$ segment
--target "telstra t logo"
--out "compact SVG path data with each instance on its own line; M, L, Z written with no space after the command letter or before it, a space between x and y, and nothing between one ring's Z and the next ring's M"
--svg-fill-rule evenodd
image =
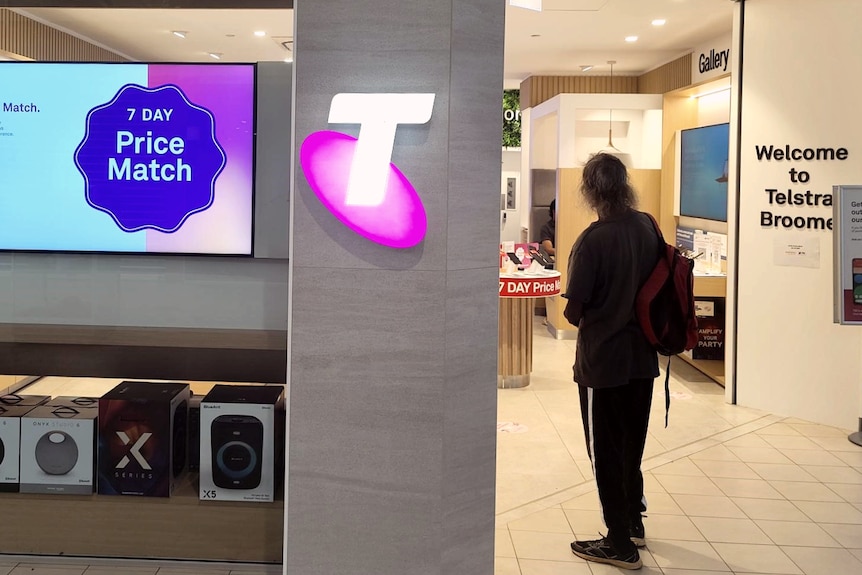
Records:
M431 118L435 94L389 94L371 93L355 94L339 93L332 98L328 123L360 124L359 139L336 131L321 131L310 134L302 144L300 152L301 167L309 184L322 203L346 226L369 240L392 248L408 248L417 245L425 237L427 222L424 207L412 184L391 161L397 124L424 124Z

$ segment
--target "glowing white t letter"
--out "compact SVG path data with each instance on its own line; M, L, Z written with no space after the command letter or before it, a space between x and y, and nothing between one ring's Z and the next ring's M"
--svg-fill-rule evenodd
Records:
M352 162L345 201L345 205L362 206L376 206L383 203L388 182L389 171L397 124L423 124L429 121L432 113L435 94L388 94L372 93L356 94L340 93L333 96L329 117L329 123L360 124L360 130Z

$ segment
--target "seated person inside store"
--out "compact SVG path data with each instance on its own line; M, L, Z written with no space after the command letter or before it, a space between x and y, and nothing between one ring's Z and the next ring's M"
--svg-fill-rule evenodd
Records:
M546 253L550 255L552 260L555 258L555 206L556 200L553 199L549 207L549 220L542 227L540 231L539 240L540 246Z

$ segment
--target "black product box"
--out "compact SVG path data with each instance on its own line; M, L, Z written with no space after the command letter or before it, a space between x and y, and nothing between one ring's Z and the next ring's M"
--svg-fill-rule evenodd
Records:
M200 470L200 407L203 397L199 395L195 395L190 398L189 412L188 463L189 471L196 472Z
M216 385L203 399L200 409L200 500L263 502L272 502L283 474L284 387L280 385Z
M188 411L191 392L187 383L157 383L124 381L99 399L98 470L98 493L104 495L132 495L152 497L170 497L187 466L188 430Z
M46 404L34 408L21 418L20 457L20 492L25 493L87 494L93 493L95 482L95 448L97 409L78 409L66 406L51 406Z
M21 406L25 407L28 406L33 407L41 405L51 400L51 396L44 396L8 394L0 396L0 406L5 407Z
M36 407L34 406L5 406L0 403L0 492L18 492L20 488L20 458L19 454L20 444L21 418Z
M692 359L715 360L724 360L725 356L725 297L695 297L695 305L698 327L698 342L692 353Z

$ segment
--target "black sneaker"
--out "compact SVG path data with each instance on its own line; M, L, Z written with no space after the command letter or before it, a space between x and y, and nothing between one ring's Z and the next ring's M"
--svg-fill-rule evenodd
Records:
M645 537L645 531L642 519L640 517L632 521L630 528L630 539L638 548L642 548L646 546Z
M626 553L620 553L611 543L606 537L598 540L586 541L575 541L571 543L572 552L577 556L589 561L608 564L621 568L634 570L642 567L642 562L636 547Z

